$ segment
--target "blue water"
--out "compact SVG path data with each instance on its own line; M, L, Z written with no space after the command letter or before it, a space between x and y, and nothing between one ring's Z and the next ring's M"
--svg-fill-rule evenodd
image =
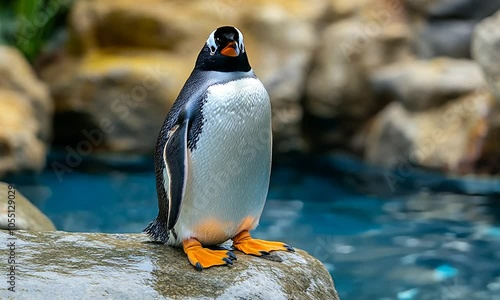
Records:
M332 274L341 299L500 299L500 181L489 179L444 178L438 174L413 170L398 170L391 172L368 166L344 156L316 157L289 156L275 159L269 195L260 225L253 235L260 238L280 240L307 251L321 260ZM49 216L59 230L119 233L140 231L158 214L154 177L150 158L141 158L127 164L106 162L106 167L95 161L59 178L50 167L33 181L16 177L17 188ZM61 160L57 155L52 160Z

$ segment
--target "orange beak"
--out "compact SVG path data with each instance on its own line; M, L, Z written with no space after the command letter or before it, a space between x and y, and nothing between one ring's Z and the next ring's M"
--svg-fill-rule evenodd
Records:
M237 49L236 43L234 42L229 42L226 47L221 50L221 54L225 56L233 57L237 57L239 55L239 51Z

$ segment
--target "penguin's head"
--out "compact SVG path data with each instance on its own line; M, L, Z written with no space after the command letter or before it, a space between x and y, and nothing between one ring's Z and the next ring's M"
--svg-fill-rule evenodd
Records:
M243 40L243 36L240 30L235 27L229 26L225 26L217 29L212 32L206 42L206 47L208 47L212 56L218 54L229 57L236 57L245 52Z
M195 68L201 70L226 72L239 71L247 72L251 70L245 50L243 39L243 34L236 27L228 26L224 26L216 29L210 34L205 44L198 57Z

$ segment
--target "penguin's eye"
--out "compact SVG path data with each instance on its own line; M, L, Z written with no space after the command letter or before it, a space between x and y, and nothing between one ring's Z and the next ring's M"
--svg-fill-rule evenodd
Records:
M215 52L216 50L217 49L213 46L210 47L211 51L211 52Z

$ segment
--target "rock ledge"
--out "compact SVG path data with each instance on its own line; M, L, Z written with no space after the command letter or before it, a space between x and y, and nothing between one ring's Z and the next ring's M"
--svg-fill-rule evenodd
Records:
M282 263L244 255L236 251L239 260L232 266L207 269L200 272L196 271L189 265L185 256L181 250L150 242L148 238L141 234L120 234L44 232L15 231L16 279L16 293L4 289L0 291L0 299L20 298L39 299L338 299L332 279L322 264L304 251L299 250L295 253L276 252L281 259ZM10 234L6 231L0 231L0 243L6 245ZM0 251L3 258L8 256L8 248L2 247Z

